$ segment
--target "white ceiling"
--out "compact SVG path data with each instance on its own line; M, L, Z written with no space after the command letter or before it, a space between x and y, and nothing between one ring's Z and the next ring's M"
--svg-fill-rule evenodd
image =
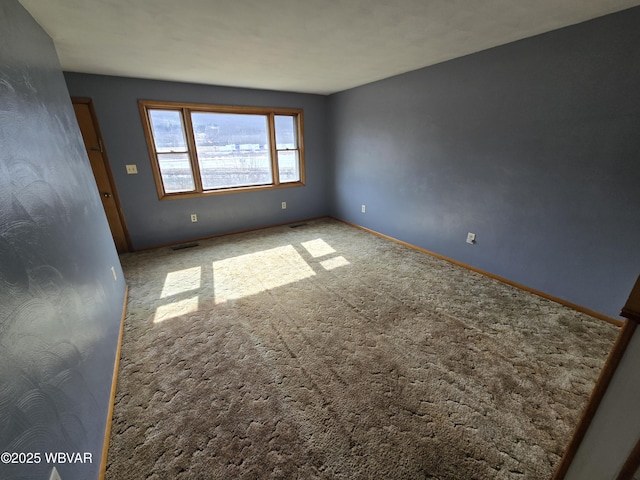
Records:
M580 22L640 4L640 0L19 0L53 39L63 69L67 71L301 92L328 94Z

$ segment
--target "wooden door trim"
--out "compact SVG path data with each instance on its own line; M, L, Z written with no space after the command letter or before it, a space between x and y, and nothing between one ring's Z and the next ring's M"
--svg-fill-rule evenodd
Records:
M585 407L575 428L571 439L551 480L563 480L565 477L594 418L608 387L637 327L637 323L628 319L624 324L608 357Z
M639 439L617 476L615 480L627 480L633 478L636 473L640 470L640 439Z
M640 276L639 276L624 307L622 308L621 315L627 319L624 324L602 370L586 406L578 423L568 446L556 470L552 480L563 480L567 473L595 416L610 383L640 322ZM630 471L636 471L640 462L640 440L639 440L624 465L617 479L621 480L632 477L624 476Z
M102 149L101 153L110 185L112 194L116 207L117 213L123 229L128 252L133 251L132 244L125 218L122 209L116 185L108 156L100 129L99 123L96 115L92 99L89 97L71 97L72 103L75 104L83 104L88 106L94 128Z

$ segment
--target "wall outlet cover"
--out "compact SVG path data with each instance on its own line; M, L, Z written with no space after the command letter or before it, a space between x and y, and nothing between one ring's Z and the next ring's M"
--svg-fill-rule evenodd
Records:
M469 232L467 236L467 238L466 242L470 244L474 244L475 243L476 235L477 234Z
M127 174L136 174L138 173L137 169L137 165L133 164L131 165L126 165Z

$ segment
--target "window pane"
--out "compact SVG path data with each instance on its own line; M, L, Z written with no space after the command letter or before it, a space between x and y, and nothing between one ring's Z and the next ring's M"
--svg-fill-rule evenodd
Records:
M271 165L267 117L263 115L253 115L195 112L191 114L203 186L205 190L231 187L269 184L273 183Z
M300 181L300 174L298 156L298 150L293 150L291 151L278 151L278 157L279 177L281 183L294 182Z
M171 153L167 154L159 154L157 157L165 192L168 193L191 191L195 189L190 162L188 154L180 154Z
M172 110L149 110L149 115L151 123L156 150L157 153L170 152L186 152L187 150L185 135L180 111Z
M294 116L277 116L276 114L275 119L276 141L276 147L278 150L283 149L296 149L297 147Z

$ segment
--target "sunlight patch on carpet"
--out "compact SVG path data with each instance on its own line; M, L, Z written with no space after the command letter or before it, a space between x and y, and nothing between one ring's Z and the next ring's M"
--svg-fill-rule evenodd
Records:
M320 238L314 240L300 243L312 256L312 257L316 258L336 252L330 245Z
M199 303L199 296L194 297L169 303L158 307L155 312L154 323L160 323L164 321L189 314L198 311Z
M305 261L292 245L288 245L213 262L215 298L215 303L219 304L230 300L242 298L305 279L315 275L314 271ZM278 272L277 276L273 272Z
M339 267L345 266L351 264L348 260L342 256L340 256L325 260L320 262L321 266L327 270L332 270Z
M166 298L174 295L199 289L201 285L201 266L196 266L198 267L189 268L167 273L160 298Z

